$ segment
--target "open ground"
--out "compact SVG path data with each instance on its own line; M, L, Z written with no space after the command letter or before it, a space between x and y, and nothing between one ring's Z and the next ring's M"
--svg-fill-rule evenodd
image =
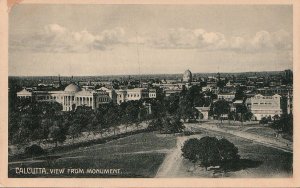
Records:
M91 146L78 148L68 151L59 151L53 154L54 157L50 159L30 159L19 161L13 161L9 162L9 177L76 177L241 177L245 178L256 177L291 177L293 162L292 143L285 139L274 137L274 131L267 127L258 125L236 126L226 124L218 125L214 122L201 122L203 123L185 124L186 129L196 133L190 136L185 136L178 134L160 134L157 132L140 133L111 141L103 144L96 144ZM224 173L217 170L206 170L201 167L194 168L194 165L181 156L181 148L185 140L194 137L202 137L209 136L223 137L234 143L238 147L241 160L235 169ZM15 167L31 168L64 169L120 169L121 174L93 174L81 173L73 174L67 173L61 174L33 175L15 174Z

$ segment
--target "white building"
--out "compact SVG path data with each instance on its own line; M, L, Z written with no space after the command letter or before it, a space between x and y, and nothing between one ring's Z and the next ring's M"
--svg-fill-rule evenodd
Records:
M133 88L135 89L130 89L122 90L124 89L116 90L116 97L117 95L116 100L119 105L120 104L123 102L135 100L138 100L148 98L156 98L156 90L149 90L145 88Z
M200 118L198 119L208 120L209 119L209 115L210 107L194 107L203 115L198 117Z
M93 109L97 108L102 104L111 102L112 99L110 97L108 92L104 91L82 90L79 86L74 83L70 83L64 90L65 91L34 91L30 92L25 89L17 93L17 97L22 98L30 98L30 96L33 100L40 101L57 102L61 104L62 104L63 110L64 111L70 111L74 109L79 106L88 106L92 108Z
M219 94L218 95L218 100L222 100L223 99L229 102L232 102L235 97L235 93L221 93Z
M264 96L260 94L258 94L256 95L250 99L251 103L251 112L252 112L254 117L256 120L260 120L264 117L273 117L276 115L280 116L282 113L281 105L280 100L281 102L281 96L277 94L276 94L272 96Z
M156 89L149 89L149 98L156 98Z

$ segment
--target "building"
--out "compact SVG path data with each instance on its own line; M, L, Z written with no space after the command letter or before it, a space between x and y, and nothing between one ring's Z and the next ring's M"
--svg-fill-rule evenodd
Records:
M250 98L251 104L251 111L253 114L255 120L260 120L264 117L273 117L276 115L280 116L282 114L281 103L281 96L277 94L270 96L266 96L259 94L258 94L253 97Z
M209 119L209 115L210 107L195 107L202 115L199 116L199 119L208 120Z
M149 89L149 98L156 98L156 89Z
M147 98L156 98L156 90L154 89L149 89L149 90L145 88L136 88L132 89L124 89L116 90L116 98L117 104L120 104L127 101L138 100L144 99Z
M185 82L190 83L192 80L192 74L190 70L186 70L183 75L183 82Z
M17 97L22 98L31 98L32 96L32 92L28 90L25 88L24 87L22 91L21 89L21 91L17 93Z
M235 93L231 92L233 93L219 93L218 96L218 100L222 100L222 99L228 102L232 102L235 97Z
M63 110L64 111L69 111L74 110L79 106L88 106L92 108L93 109L98 108L101 104L106 103L108 103L112 101L112 99L109 95L109 93L105 91L83 90L79 86L74 83L70 83L63 91L28 91L25 89L17 93L17 97L22 98L32 98L32 100L40 101L53 102L57 102L61 104L62 104Z

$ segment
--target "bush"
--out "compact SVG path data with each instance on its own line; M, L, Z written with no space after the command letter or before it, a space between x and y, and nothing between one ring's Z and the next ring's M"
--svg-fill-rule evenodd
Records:
M33 144L35 145L32 145L28 147L25 148L24 154L28 156L38 156L46 154L45 150L41 147L39 145Z

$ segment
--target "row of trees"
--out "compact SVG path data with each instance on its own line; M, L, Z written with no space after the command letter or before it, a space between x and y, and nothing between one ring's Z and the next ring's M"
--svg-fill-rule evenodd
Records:
M116 134L119 125L124 124L128 127L133 125L138 127L141 121L147 120L153 118L147 112L146 108L142 105L142 101L132 101L126 102L121 105L116 105L112 103L104 104L97 110L93 110L89 107L83 106L79 106L75 111L67 112L62 112L62 106L58 103L40 102L32 101L28 99L23 100L19 100L14 110L11 110L9 114L9 139L10 143L24 143L30 141L40 140L40 141L44 140L58 142L63 142L68 134L73 138L78 137L82 132L95 133L103 133L104 131L111 130Z

